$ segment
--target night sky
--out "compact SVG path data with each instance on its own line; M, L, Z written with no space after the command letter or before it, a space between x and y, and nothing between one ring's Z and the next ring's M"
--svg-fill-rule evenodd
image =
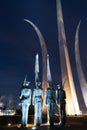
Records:
M56 85L60 83L61 81L61 75L60 64L59 53L58 42L57 27L56 6L56 0L0 0L0 95L3 96L7 97L12 96L16 102L19 102L19 98L21 87L23 83L25 75L27 74L27 79L31 82L30 87L30 88L34 89L34 74L35 56L38 52L39 53L40 63L40 71L39 76L41 81L42 79L42 61L41 48L39 42L39 40L35 31L32 26L25 22L24 19L28 19L32 21L40 30L44 37L49 55L50 61L50 65L53 83L53 87L56 88ZM81 21L82 19L80 30L80 43L79 41L82 66L87 80L87 48L87 0L62 0L62 5L64 20L66 35L67 40L67 44L69 51L70 60L74 78L75 84L77 89L79 89L79 85L78 78L76 71L76 67L74 51L74 45L75 33L77 25L80 19Z

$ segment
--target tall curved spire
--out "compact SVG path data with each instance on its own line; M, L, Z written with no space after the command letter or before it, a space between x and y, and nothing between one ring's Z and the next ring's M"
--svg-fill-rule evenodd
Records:
M58 32L59 47L60 57L60 61L61 71L62 79L62 83L64 83L64 88L66 92L66 104L67 114L71 115L78 114L76 115L80 114L80 111L77 97L74 83L71 69L69 57L67 46L65 31L64 26L63 16L62 13L61 0L56 0L57 12L57 16Z
M80 85L82 92L83 98L86 106L87 108L87 85L86 81L82 67L80 56L79 47L79 30L81 22L80 20L79 22L76 30L75 41L75 52L76 64L78 76Z
M47 87L47 49L45 41L40 31L34 23L29 20L25 19L24 20L30 24L35 30L37 34L39 39L42 52L42 56L43 68L42 81L43 95L43 112L46 113L46 109L44 108L46 108L45 103L45 90Z
M51 85L52 84L52 80L50 68L49 57L49 55L47 55L47 82Z
M39 56L40 55L36 54L35 61L35 81L36 83L39 79Z

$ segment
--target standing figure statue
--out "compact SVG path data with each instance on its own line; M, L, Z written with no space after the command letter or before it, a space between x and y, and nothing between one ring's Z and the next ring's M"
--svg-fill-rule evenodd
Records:
M53 97L54 93L53 95L53 90L50 86L48 82L48 87L45 92L46 92L46 97L47 111L47 124L52 125L54 124L54 95Z
M42 123L42 89L40 87L41 83L37 81L36 83L36 87L33 92L33 96L32 103L34 106L34 124L38 126Z
M26 80L26 76L24 82L22 89L21 90L20 100L21 104L22 118L22 119L21 123L23 127L27 127L26 126L28 122L28 115L29 107L31 104L31 99L32 93L31 89L28 88L29 84L28 80L27 82Z
M58 85L57 84L56 97L56 103L58 107L59 114L59 118L60 122L59 120L59 125L65 125L66 121L66 117L65 104L66 104L65 99L66 99L66 95L65 91L64 91L62 86Z

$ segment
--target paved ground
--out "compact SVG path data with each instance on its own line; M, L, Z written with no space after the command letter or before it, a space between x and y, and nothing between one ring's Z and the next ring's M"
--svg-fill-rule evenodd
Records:
M30 123L27 128L21 128L20 125L20 117L18 116L14 117L0 117L0 130L19 130L17 129L22 130L87 130L87 116L74 116L72 117L68 116L67 118L66 125L64 126L59 126L56 124L53 126L48 126L44 123L43 122L42 126L35 127L34 125ZM8 126L8 122L9 123L13 124L10 126ZM32 116L31 119L28 121L32 122ZM57 124L57 119L56 122Z

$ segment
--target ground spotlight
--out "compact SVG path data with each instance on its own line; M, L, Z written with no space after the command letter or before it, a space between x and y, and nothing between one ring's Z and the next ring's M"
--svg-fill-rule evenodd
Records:
M11 123L8 123L8 126L11 126Z
M37 128L34 126L33 125L32 130L35 130Z

